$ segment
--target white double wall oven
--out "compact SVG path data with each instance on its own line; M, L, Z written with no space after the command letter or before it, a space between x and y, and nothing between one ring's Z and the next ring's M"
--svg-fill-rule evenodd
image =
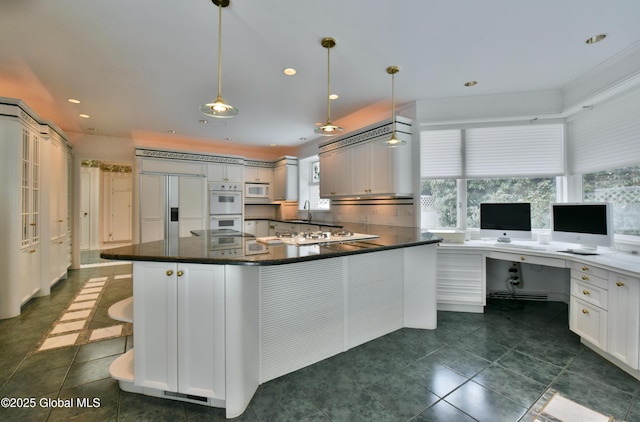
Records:
M222 230L226 231L231 230L239 232L243 231L243 221L242 217L243 207L243 188L242 184L227 183L223 184L217 183L209 183L209 230L217 231Z

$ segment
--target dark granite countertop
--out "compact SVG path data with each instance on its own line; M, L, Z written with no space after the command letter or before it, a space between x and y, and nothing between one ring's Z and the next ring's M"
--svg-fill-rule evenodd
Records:
M133 261L148 261L243 265L277 265L349 255L415 246L440 242L440 238L430 233L422 233L419 228L344 223L345 228L358 233L374 234L380 236L374 239L307 245L275 244L261 244L255 238L235 236L196 236L180 238L174 242L158 241L121 247L102 251L100 256L105 259Z
M301 224L307 224L325 227L331 227L340 228L349 223L343 223L324 221L312 219L311 221L304 219L281 219L277 218L257 217L246 217L245 220L273 221L286 223Z

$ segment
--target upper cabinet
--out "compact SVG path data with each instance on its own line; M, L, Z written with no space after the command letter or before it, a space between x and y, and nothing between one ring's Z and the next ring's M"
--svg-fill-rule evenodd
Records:
M408 197L413 196L411 142L411 121L397 116L396 125L396 133L398 138L408 143L400 147L390 148L382 143L391 136L392 128L391 120L367 127L355 133L328 142L321 146L320 159L321 172L320 185L320 196L328 198L345 197L368 197L383 196Z
M283 201L290 200L294 201L298 199L298 161L296 157L285 156L276 162L274 170L273 199L275 201Z
M243 183L244 171L244 165L228 164L219 164L208 164L208 181L213 182L239 183Z
M271 162L267 163L263 166L253 166L262 163L260 162L249 161L245 164L244 171L244 181L247 183L260 183L269 184L273 182L274 172L273 166Z

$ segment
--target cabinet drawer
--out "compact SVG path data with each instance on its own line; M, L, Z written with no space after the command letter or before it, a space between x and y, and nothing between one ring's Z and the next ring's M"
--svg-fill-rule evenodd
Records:
M608 271L604 269L587 264L576 262L571 262L572 275L574 271L575 271L591 277L595 276L604 279L608 279Z
M608 275L606 271L604 277L597 276L591 273L584 273L586 272L576 270L572 268L571 271L571 276L572 280L577 280L593 285L602 289L607 290L608 288Z
M584 301L599 307L607 311L608 297L608 291L591 284L572 278L571 281L571 295Z
M547 266L553 267L566 268L566 263L564 259L546 257L514 253L491 251L487 257L503 260Z
M607 311L606 311L573 296L570 298L570 329L581 337L603 350L606 350L607 338Z

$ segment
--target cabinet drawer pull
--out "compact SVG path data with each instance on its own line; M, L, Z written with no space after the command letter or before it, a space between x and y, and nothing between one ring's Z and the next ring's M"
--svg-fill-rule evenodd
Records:
M586 295L590 295L590 292L587 290L583 290L583 294Z
M583 309L582 312L584 314L588 314L589 313L588 309Z
M617 281L616 284L619 288L620 287L624 286L624 283L621 281Z
M526 257L522 256L520 257L521 261L525 261L526 259Z
M589 267L585 266L584 266L580 269L583 271L589 271Z
M177 276L180 277L184 274L184 272L180 270L177 272Z
M581 278L586 281L589 280L589 277L585 275L584 274Z
M171 270L167 270L166 273L167 276L169 276L173 275L173 271Z
M29 253L34 253L37 251L34 249L30 250L29 249Z
M31 223L28 225L32 226L36 226L38 224L36 223Z
M61 219L57 221L59 222L60 223L64 222L65 221Z

